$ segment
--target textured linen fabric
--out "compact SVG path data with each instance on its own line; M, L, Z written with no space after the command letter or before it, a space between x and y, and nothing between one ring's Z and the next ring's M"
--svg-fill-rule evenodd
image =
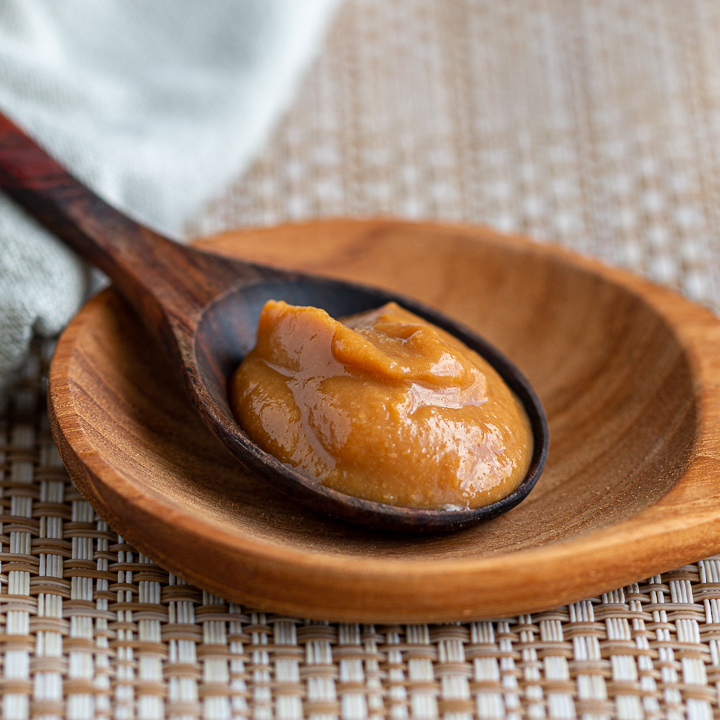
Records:
M113 205L159 230L178 237L185 222L247 162L261 145L274 120L285 109L300 76L317 49L336 0L214 0L209 5L195 0L112 1L76 0L6 0L0 4L0 108L45 146L51 153ZM52 240L4 197L0 197L0 388L5 387L20 364L33 330L55 334L71 318L85 293L87 274L71 253Z

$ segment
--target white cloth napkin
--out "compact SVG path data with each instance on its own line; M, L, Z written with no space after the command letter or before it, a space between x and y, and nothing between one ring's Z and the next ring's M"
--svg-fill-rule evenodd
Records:
M0 109L31 134L62 163L110 203L164 233L177 237L185 221L249 163L283 109L317 48L337 0L1 0L0 5ZM75 313L87 291L88 273L79 261L5 198L0 196L0 406L24 358L33 330L46 335L58 332Z

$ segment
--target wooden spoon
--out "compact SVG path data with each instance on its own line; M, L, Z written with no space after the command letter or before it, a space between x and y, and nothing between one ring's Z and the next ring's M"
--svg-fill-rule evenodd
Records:
M544 467L548 447L548 430L543 408L526 379L507 358L470 330L418 302L381 290L229 259L178 244L133 221L103 201L73 177L15 125L0 114L0 187L45 227L84 258L107 274L160 342L204 422L241 463L310 508L332 516L376 528L416 532L457 529L480 520L493 518L512 508L530 492ZM324 486L319 480L303 475L259 448L240 428L233 417L227 400L227 380L245 354L253 347L261 307L269 298L282 299L292 304L322 307L333 317L349 316L394 301L451 333L490 362L522 402L531 421L535 447L528 473L518 489L503 499L485 507L462 510L432 510L393 506L357 498Z

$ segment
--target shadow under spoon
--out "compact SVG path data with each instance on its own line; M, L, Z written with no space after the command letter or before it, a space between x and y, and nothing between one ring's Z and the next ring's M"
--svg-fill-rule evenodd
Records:
M103 201L72 176L12 122L0 115L0 187L49 231L93 265L105 272L162 346L205 424L243 465L307 507L333 517L376 528L409 532L449 531L497 516L514 507L530 492L543 469L548 449L548 430L543 408L527 380L504 355L469 329L419 302L383 290L234 260L178 244L137 223ZM315 478L308 477L263 451L245 434L234 419L227 398L227 381L246 353L253 347L261 308L268 299L282 299L291 304L318 306L335 318L356 314L394 301L449 332L489 361L521 401L530 419L535 447L526 477L514 492L489 506L462 510L422 509L394 506L362 499L328 488Z

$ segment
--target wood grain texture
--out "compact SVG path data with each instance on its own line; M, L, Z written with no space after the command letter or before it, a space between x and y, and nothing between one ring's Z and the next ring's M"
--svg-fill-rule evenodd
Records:
M21 129L0 113L0 190L10 196L36 220L81 256L107 274L143 317L152 333L171 343L173 353L175 344L169 324L182 326L196 317L199 309L219 293L238 282L238 275L226 264L218 263L214 257L177 244L129 218L108 204L70 174ZM250 279L254 277L253 269L247 268Z
M418 537L365 530L304 511L269 486L243 473L197 420L152 341L112 290L88 303L60 340L51 369L51 419L61 452L82 493L122 536L162 565L212 592L259 608L320 619L362 621L442 621L515 614L542 609L586 597L706 556L720 549L720 322L709 312L667 290L552 247L475 228L387 221L336 221L225 234L207 245L217 252L394 289L437 307L482 333L517 362L532 381L548 412L552 439L547 469L527 501L498 519L451 535Z

